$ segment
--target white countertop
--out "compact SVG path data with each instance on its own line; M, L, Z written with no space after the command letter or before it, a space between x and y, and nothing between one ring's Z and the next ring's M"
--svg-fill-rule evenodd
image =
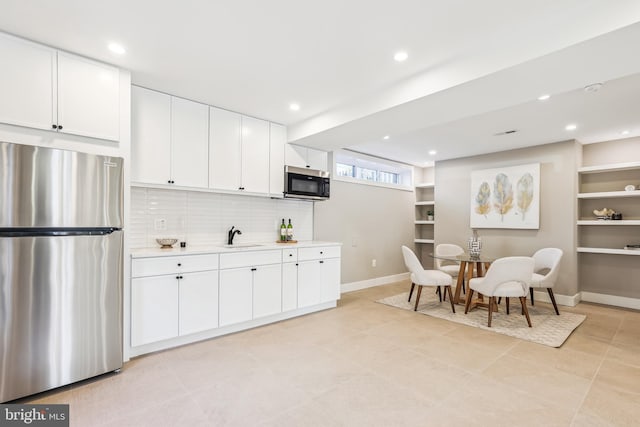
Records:
M186 248L180 248L177 242L172 249L163 249L159 247L147 248L137 248L131 250L131 258L140 258L164 256L195 255L199 254L222 253L230 253L244 251L255 251L279 249L299 248L319 246L328 246L343 245L339 242L313 241L300 241L296 243L278 243L274 242L270 243L259 242L253 243L238 243L236 247L214 246L189 246L188 243Z

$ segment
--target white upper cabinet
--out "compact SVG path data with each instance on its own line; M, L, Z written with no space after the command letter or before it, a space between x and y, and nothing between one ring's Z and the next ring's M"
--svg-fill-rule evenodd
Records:
M285 144L285 165L321 170L327 170L328 156L327 152L292 144Z
M0 56L3 62L0 72L0 121L5 123L115 141L119 140L120 106L120 93L119 70L114 67L74 55L61 52L0 33Z
M247 192L269 194L269 156L270 152L269 141L270 130L268 121L242 116L242 129L241 184L242 190Z
M182 186L208 188L208 148L209 126L209 106L177 97L171 97L171 179L174 184Z
M284 185L284 164L286 137L286 127L274 123L270 123L270 169L269 194L273 197L283 197Z
M186 187L207 188L208 180L208 139L209 117L207 105L175 97L151 90L132 86L132 181L137 183L158 184L169 184Z
M56 121L54 114L54 102L56 51L42 46L5 35L0 35L0 57L2 61L0 68L0 122L35 128L51 130Z
M210 169L209 180L209 187L213 189L233 191L240 191L251 193L268 194L270 181L269 170L269 164L270 148L269 143L270 133L269 122L245 116L229 111L210 106L209 165Z
M240 167L241 169L241 136L242 118L240 114L233 112L213 107L210 107L209 161L210 172L209 177L209 187L214 189L229 190L239 190L241 186Z
M58 52L58 130L67 133L109 140L119 140L119 72L117 68L96 62L77 56Z
M138 87L132 85L132 106L131 110L132 118L131 155L132 159L131 178L132 182L138 182L154 184L169 184L171 179L171 96L158 92Z

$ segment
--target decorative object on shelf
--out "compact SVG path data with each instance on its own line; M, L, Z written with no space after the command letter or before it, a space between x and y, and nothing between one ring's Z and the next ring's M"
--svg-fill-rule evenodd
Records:
M482 246L482 241L478 234L476 229L473 229L473 234L468 240L468 248L470 256L475 258L479 258Z
M612 209L606 208L606 207L601 210L593 210L593 214L595 215L597 219L608 220L612 218L613 214L617 213Z
M470 228L539 229L540 194L540 163L535 163L510 167L472 171L471 179Z
M427 220L429 221L433 221L434 219L434 212L431 210L430 209L427 213Z
M640 244L630 244L632 245L627 245L623 248L626 250L639 250L640 252Z
M617 213L613 213L611 217L612 220L622 220L622 213L616 212Z
M165 249L172 248L172 247L178 240L179 239L171 238L159 238L155 240L157 241L156 242L161 245L161 249Z
M626 190L624 191L635 191L636 189L637 188L633 185L626 185L624 189Z

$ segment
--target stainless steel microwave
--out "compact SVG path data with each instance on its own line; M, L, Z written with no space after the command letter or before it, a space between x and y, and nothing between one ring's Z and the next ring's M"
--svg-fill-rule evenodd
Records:
M285 166L284 193L284 198L299 198L317 200L325 200L330 198L330 176L329 172L325 171L289 166Z

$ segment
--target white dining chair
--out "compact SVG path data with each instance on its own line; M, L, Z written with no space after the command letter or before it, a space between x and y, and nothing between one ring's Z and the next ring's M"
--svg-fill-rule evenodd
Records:
M410 294L413 290L414 286L418 286L415 304L414 311L418 311L417 310L422 289L424 286L435 287L442 287L447 290L452 310L455 314L455 309L453 301L453 296L451 288L452 280L451 276L438 270L425 270L413 251L406 246L402 246L402 252L405 264L409 271L412 285Z
M559 312L552 289L554 286L558 276L560 262L563 255L563 250L556 248L544 248L539 250L533 255L534 263L534 271L530 285L531 306L535 305L534 304L533 288L546 288L554 308L557 315L559 315ZM539 273L547 271L542 275Z
M484 277L474 278L470 280L465 309L465 314L467 314L475 291L485 296L489 297L488 318L488 327L491 327L493 308L497 306L496 301L496 297L506 297L507 316L509 313L509 297L515 297L519 298L522 308L522 312L525 316L529 327L532 327L526 304L526 299L534 267L534 261L532 257L507 257L498 259L491 264Z
M459 274L460 263L458 262L440 259L438 256L457 256L464 253L464 248L454 244L442 243L444 244L438 244L435 248L435 261L436 269L450 275L453 279L457 279ZM464 279L462 285L462 291L465 291Z

